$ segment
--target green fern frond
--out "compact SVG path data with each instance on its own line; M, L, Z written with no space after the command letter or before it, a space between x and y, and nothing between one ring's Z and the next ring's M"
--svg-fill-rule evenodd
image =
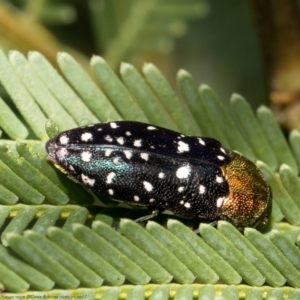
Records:
M3 133L11 139L0 139L0 221L1 231L0 260L0 287L6 291L0 297L19 297L40 296L51 297L58 296L109 299L180 299L184 296L188 299L213 299L218 296L228 299L254 299L283 296L289 299L298 299L300 284L300 182L298 174L300 159L300 134L296 130L290 133L290 147L284 138L270 110L261 106L255 115L245 100L240 95L233 95L231 101L231 112L227 110L211 89L205 85L198 87L189 73L182 70L178 72L177 80L184 101L175 93L159 70L151 64L145 65L141 75L131 64L121 64L120 80L101 57L94 57L91 61L91 68L95 77L95 82L70 55L64 53L58 54L58 64L63 77L37 52L30 53L27 59L15 50L7 57L0 51L0 82L10 96L14 106L0 98L0 125ZM78 126L83 118L93 122L127 119L143 121L194 135L207 135L217 138L228 148L237 150L257 163L273 190L272 230L265 234L249 228L242 234L227 222L219 222L217 229L204 224L199 225L200 236L175 218L168 220L166 216L160 218L166 227L150 220L144 228L129 219L121 219L117 232L112 226L120 205L102 200L101 207L90 206L94 201L93 196L53 168L46 160L44 145L46 139L45 122L49 117L64 130ZM122 208L121 218L125 216L127 210Z

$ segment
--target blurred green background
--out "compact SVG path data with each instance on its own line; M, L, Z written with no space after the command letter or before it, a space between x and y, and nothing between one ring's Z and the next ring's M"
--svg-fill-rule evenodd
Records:
M186 69L194 76L196 83L208 83L226 104L233 91L242 94L255 107L262 103L267 103L267 99L261 55L251 16L251 10L248 1L230 0L225 1L215 0L208 1L202 0L90 0L86 1L76 0L69 1L53 0L13 0L0 2L0 45L3 50L17 49L26 54L30 50L41 51L54 66L57 51L66 51L72 54L87 70L90 57L95 54L104 57L117 72L121 61L133 63L136 67L141 68L144 62L152 62L158 66L174 87L176 87L176 72L180 69Z

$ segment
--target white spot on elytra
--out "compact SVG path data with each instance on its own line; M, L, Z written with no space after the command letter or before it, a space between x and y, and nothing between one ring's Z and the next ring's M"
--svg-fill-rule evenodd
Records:
M217 158L222 161L223 159L224 161L225 157L220 155L218 155Z
M83 151L81 154L81 160L85 162L89 162L91 160L92 154L91 152L87 151Z
M67 149L63 147L64 148L60 148L56 153L57 156L59 160L61 160L65 159L65 157L69 154Z
M149 158L149 154L147 153L141 153L140 155L142 159L146 160L147 162Z
M63 145L64 145L68 144L69 140L69 137L66 135L62 135L59 140L61 141L59 142Z
M113 163L117 165L117 164L121 163L119 161L119 157L115 157L113 160Z
M106 182L108 184L112 183L112 181L116 174L113 172L111 172L107 175Z
M177 149L179 153L187 152L191 149L189 149L189 145L188 144L181 141L178 142L178 147Z
M220 149L225 155L226 153L226 152L224 148L220 147Z
M155 199L154 198L150 198L149 201L151 203L155 201Z
M150 130L156 130L157 128L153 126L148 126L147 129Z
M223 177L220 176L216 176L216 182L218 183L222 183L224 181Z
M109 189L108 191L109 195L114 195L114 190L113 189Z
M199 187L199 192L200 194L204 194L206 189L205 186L201 185Z
M74 167L72 165L68 165L70 166L68 167L70 171L75 171Z
M190 208L191 206L192 205L188 202L187 202L183 205L187 208Z
M106 149L105 154L106 157L109 157L114 150L112 149Z
M129 150L124 150L123 152L128 160L129 159L132 157L132 152Z
M113 140L113 139L110 135L106 135L105 137L104 135L104 139L109 142L112 142Z
M143 181L144 188L149 192L150 192L154 189L153 188L152 184L146 181Z
M140 138L139 140L135 140L133 144L135 147L141 147L142 145L142 141Z
M177 178L181 179L188 178L188 177L190 174L191 170L190 166L186 165L186 166L181 167L177 169L176 174Z
M123 137L119 137L118 139L117 137L117 142L121 145L125 144L124 143L124 138Z
M198 137L198 142L203 145L205 145L205 143L203 139L199 138Z
M119 127L116 123L112 122L113 123L110 123L111 128L115 129L115 128Z
M183 192L184 191L184 187L182 186L178 188L178 192Z
M135 195L134 195L133 199L134 197L134 201L139 201L140 200L139 196Z
M151 149L155 149L155 146L151 145L150 147Z
M98 128L97 131L102 131L102 128Z
M184 200L182 200L181 199L180 204L184 204Z
M90 178L87 176L83 174L81 174L81 176L83 183L87 185L92 186L95 184L95 179Z
M225 199L225 197L221 197L217 199L216 204L219 209L221 206L222 206Z
M158 177L162 179L165 178L165 174L162 172L161 171L158 175Z
M88 141L92 141L93 139L93 137L91 133L87 132L83 133L81 136L81 140L87 142Z
M127 131L126 132L125 134L128 136L131 136L131 132Z

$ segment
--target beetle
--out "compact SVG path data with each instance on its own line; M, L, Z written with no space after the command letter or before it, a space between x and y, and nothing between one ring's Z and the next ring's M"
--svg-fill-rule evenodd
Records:
M272 197L271 190L260 171L255 164L240 154L224 148L219 141L208 137L187 136L168 129L143 123L131 121L117 121L113 122L95 124L76 128L62 132L49 140L45 146L48 158L58 168L73 180L80 183L97 194L106 196L126 202L147 206L153 215L166 210L185 217L194 218L198 217L213 221L221 220L227 220L240 229L247 227L256 227L267 223L272 208Z

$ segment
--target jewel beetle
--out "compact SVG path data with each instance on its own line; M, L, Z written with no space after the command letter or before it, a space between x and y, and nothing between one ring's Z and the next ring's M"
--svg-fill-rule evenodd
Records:
M187 136L171 130L138 122L128 121L116 121L85 126L65 131L50 139L46 144L47 157L57 167L75 181L80 183L97 194L103 195L126 202L147 206L150 211L160 212L167 210L179 215L192 218L198 217L213 221L226 220L234 224L237 228L254 227L265 224L268 220L272 204L271 190L257 166L243 156L233 151L226 149L216 139L205 137Z

